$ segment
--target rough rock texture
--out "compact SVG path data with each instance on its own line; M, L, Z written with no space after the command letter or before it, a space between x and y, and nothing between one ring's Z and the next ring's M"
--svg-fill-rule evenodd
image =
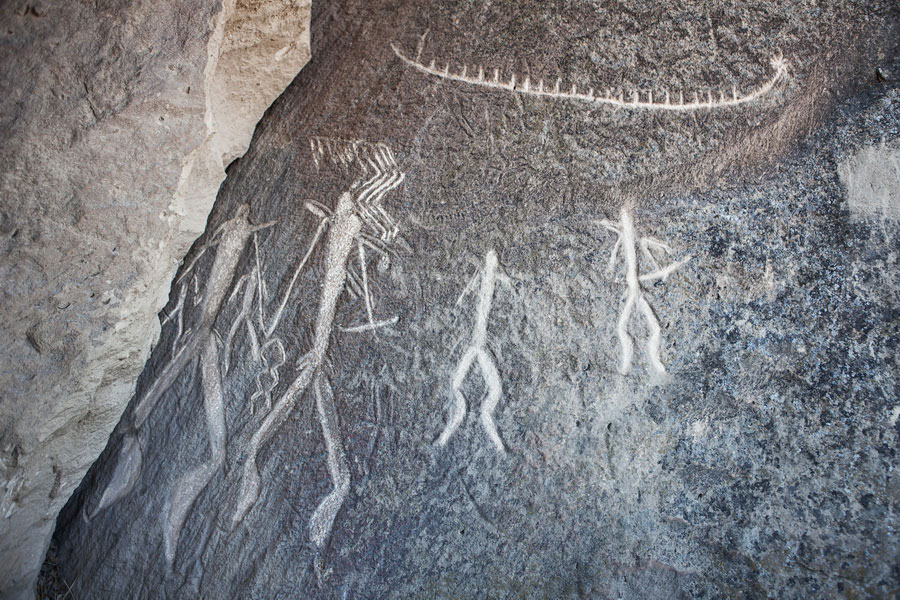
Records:
M0 281L2 285L0 372L0 596L4 598L30 597L58 512L103 448L128 401L159 331L158 315L181 257L203 229L227 164L246 150L253 128L267 106L308 60L309 0L208 0L200 2L145 0L106 0L91 2L13 1L0 6L0 136Z
M900 589L896 464L898 414L897 178L900 88L882 74L896 72L899 15L896 2L619 2L358 2L319 2L314 9L313 60L264 118L252 148L233 168L209 222L173 285L162 336L112 442L58 521L60 572L78 597L407 598L890 598ZM671 110L699 88L712 107Z

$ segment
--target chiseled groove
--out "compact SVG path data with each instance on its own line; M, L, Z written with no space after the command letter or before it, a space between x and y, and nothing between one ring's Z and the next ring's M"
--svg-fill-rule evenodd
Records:
M747 94L739 95L734 88L730 96L718 91L718 98L714 98L712 91L707 91L703 100L698 93L693 92L692 100L686 102L684 93L680 92L676 101L668 91L664 91L664 102L654 101L652 91L645 93L647 100L642 100L640 92L635 90L631 92L631 100L626 100L624 90L617 95L609 87L604 95L595 95L593 87L586 93L579 93L574 83L569 91L560 91L562 80L558 78L553 89L546 89L541 79L536 87L532 85L529 76L519 81L514 73L508 81L501 77L498 69L494 69L494 75L492 79L485 78L483 66L477 68L478 76L469 76L467 67L463 65L458 73L451 72L450 63L446 63L443 69L437 67L434 61L426 65L408 57L395 45L391 44L394 53L406 64L422 72L445 79L482 87L507 91L528 95L609 105L620 108L636 110L691 111L695 110L727 108L750 103L769 93L780 80L787 77L788 63L782 56L775 56L769 61L774 72L771 78Z

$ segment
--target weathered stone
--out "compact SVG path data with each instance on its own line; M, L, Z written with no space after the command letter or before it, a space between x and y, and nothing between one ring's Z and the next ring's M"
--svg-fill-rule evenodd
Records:
M895 221L900 220L900 205L895 198L896 184L900 176L900 149L887 147L883 143L876 146L870 146L863 149L857 154L840 165L839 174L848 194L848 206L853 216L859 219L880 221L887 220ZM886 242L890 244L890 239L885 229Z
M896 493L898 318L896 220L857 217L854 182L873 181L896 196L897 182L887 175L900 130L900 88L877 74L897 69L898 9L895 2L818 3L753 0L739 3L555 2L317 2L312 61L268 113L249 152L233 166L203 235L174 281L162 336L112 441L60 518L57 536L62 575L78 596L198 598L729 598L890 597L899 586ZM696 88L724 91L688 107Z
M0 598L30 597L58 512L106 443L127 402L159 330L157 316L181 257L203 229L227 164L245 151L254 127L268 105L308 60L309 0L210 0L202 2L118 0L89 3L27 1L4 2L0 11L0 77L5 91L0 99L0 218L3 345L0 351L0 552Z

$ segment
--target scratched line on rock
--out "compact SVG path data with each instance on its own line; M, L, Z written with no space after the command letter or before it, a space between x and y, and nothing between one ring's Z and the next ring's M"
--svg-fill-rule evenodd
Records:
M329 164L356 172L357 176L348 191L341 193L333 209L317 202L307 201L304 208L319 218L319 224L304 258L304 263L324 234L325 240L325 269L311 347L297 362L297 374L281 397L273 405L250 440L237 506L232 516L232 526L236 526L257 502L262 487L256 458L261 448L283 424L296 404L311 386L327 450L327 466L334 487L314 511L309 524L310 539L319 552L323 549L330 535L336 517L350 489L349 463L341 440L338 412L325 369L338 299L343 292L362 298L366 313L366 323L343 329L352 332L372 331L396 323L399 316L377 320L375 303L370 291L367 250L388 259L390 246L400 230L397 223L381 204L385 195L400 186L406 176L398 169L392 150L382 143L315 137L309 141L316 168ZM357 273L351 260L355 250L358 263Z
M501 378L493 357L487 347L487 324L493 300L497 280L509 285L509 279L499 271L499 265L496 251L490 249L486 254L483 268L478 270L466 286L457 301L458 306L464 297L473 290L476 283L480 280L480 285L473 332L471 341L458 362L451 381L451 391L453 395L453 403L450 417L437 441L437 446L445 446L464 419L466 412L466 400L461 391L465 378L476 363L482 376L487 392L480 409L480 418L482 426L497 451L504 455L506 450L497 430L493 414L502 396L503 390Z
M497 68L492 69L479 65L471 66L464 64L454 66L448 61L431 60L428 64L421 61L425 35L423 35L414 58L409 56L392 42L391 48L399 59L415 70L442 79L493 90L505 91L529 96L581 102L631 110L648 110L681 112L735 107L752 103L770 93L778 83L788 78L788 63L781 55L773 56L769 61L773 72L770 78L745 93L741 93L733 86L729 92L708 90L687 92L664 90L656 94L651 90L612 88L589 88L585 91L579 91L576 84L566 85L560 76L547 85L542 78L533 83L529 76L522 77L513 72L508 76Z
M621 208L618 223L605 220L600 222L605 228L617 234L617 240L611 252L608 269L611 274L615 268L620 249L624 258L626 291L625 300L617 321L617 332L621 349L621 360L618 369L621 374L626 375L631 371L634 351L634 342L628 330L628 325L635 308L640 311L650 331L646 351L651 368L657 373L663 374L666 370L660 358L661 338L661 327L653 310L646 298L641 284L659 280L665 280L680 267L690 260L690 256L663 267L659 265L650 249L656 249L670 255L672 250L664 243L649 237L636 238L633 220L627 208ZM655 270L647 274L640 275L637 252L638 247Z

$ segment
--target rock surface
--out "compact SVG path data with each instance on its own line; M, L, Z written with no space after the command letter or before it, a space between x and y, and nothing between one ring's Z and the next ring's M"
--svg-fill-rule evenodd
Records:
M264 118L252 148L231 170L206 229L174 281L161 338L112 441L62 515L56 535L61 573L77 597L442 598L726 598L893 597L899 588L897 527L898 365L896 162L900 124L900 88L877 74L897 71L897 3L687 2L676 7L640 2L374 2L318 2L314 8L312 61Z
M308 59L309 0L209 0L204 2L111 0L88 3L15 0L0 6L0 79L5 93L0 98L0 220L2 301L0 375L0 598L33 598L33 589L58 513L107 442L130 397L160 328L157 316L180 260L203 229L228 163L245 151L257 120Z

